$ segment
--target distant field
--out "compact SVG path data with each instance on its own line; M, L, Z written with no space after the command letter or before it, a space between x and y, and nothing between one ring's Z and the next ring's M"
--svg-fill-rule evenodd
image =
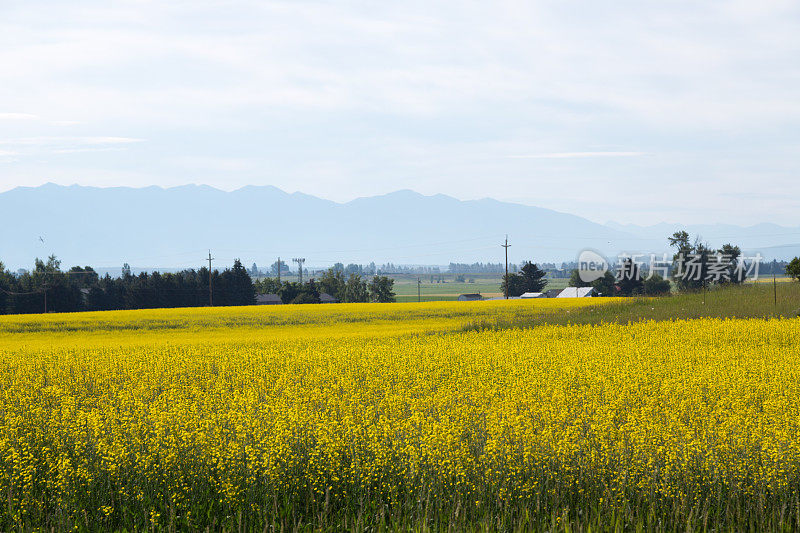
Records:
M421 283L421 301L443 301L456 300L460 294L478 293L487 298L502 297L501 285L502 277L495 274L464 274L465 282L459 282L455 281L457 274L445 274L440 276L434 275L434 281L431 283L431 275L419 276ZM417 288L417 275L391 275L395 282L394 288L398 302L416 302L418 297ZM568 286L568 279L549 279L546 289L561 288ZM437 282L440 278L443 282ZM474 280L470 284L469 280Z
M646 321L669 321L708 318L728 319L739 318L800 318L800 282L778 284L774 289L772 284L750 283L738 286L716 286L704 292L678 293L666 297L610 298L592 298L588 300L599 305L588 305L559 314L524 315L480 318L464 329L471 330L527 328L544 325L571 325L586 324L601 325L614 323L623 324Z
M752 281L755 283L772 283L773 279L771 275L767 276L763 274L759 279ZM794 280L790 277L784 276L776 277L774 281L779 283L786 282L790 282Z

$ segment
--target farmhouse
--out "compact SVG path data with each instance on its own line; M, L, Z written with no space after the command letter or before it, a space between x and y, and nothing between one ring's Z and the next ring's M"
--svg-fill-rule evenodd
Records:
M279 295L275 294L257 294L256 297L256 305L274 305L283 303Z
M323 292L324 293L320 293L320 303L339 303L339 300L331 295Z

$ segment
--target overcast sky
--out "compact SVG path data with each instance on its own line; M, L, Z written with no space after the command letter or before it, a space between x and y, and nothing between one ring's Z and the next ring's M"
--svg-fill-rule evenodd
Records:
M106 186L205 184L228 190L251 184L266 184L340 201L407 188L426 194L443 193L463 199L490 197L571 212L601 222L776 223L797 225L800 211L800 10L796 1L586 1L519 2L353 1L72 1L2 0L0 7L0 190L46 182Z

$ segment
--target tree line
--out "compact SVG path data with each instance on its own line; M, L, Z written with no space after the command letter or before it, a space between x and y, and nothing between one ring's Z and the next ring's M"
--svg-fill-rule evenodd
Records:
M395 302L394 280L385 276L363 277L359 270L338 264L328 270L317 280L312 278L303 283L285 281L281 283L277 278L259 278L254 283L249 272L237 258L232 267L221 271L215 269L209 274L209 268L189 269L174 273L143 272L135 276L127 265L123 266L121 278L112 278L107 274L102 277L90 266L75 266L66 271L61 269L61 262L53 255L45 261L36 258L33 270L14 276L0 261L0 314L90 311L185 307L252 305L256 303L256 295L274 293L279 295L283 303L319 303L321 294L326 293L343 302Z
M668 238L669 245L675 250L672 258L650 263L647 275L643 272L643 264L631 257L624 258L612 269L606 271L597 279L586 281L581 277L581 271L577 268L571 269L569 285L575 287L593 287L601 296L656 296L669 294L673 287L682 292L695 291L714 285L740 284L750 277L766 273L784 273L793 279L800 280L800 257L788 262L755 263L759 257L745 258L739 246L727 243L716 250L696 236L693 240L686 231L677 231ZM501 290L510 296L519 296L527 292L542 292L546 286L548 271L527 261L519 271L503 277Z
M362 276L358 271L344 267L340 262L324 272L317 280L313 278L303 283L286 281L281 282L276 278L269 277L257 279L254 283L255 290L259 294L277 294L284 304L321 303L321 294L328 294L340 302L354 303L359 302L371 302L386 303L395 301L394 280L385 276L375 275L370 278Z
M175 273L143 273L132 275L129 268L124 268L121 278L102 277L90 266L77 266L62 272L60 261L53 255L45 261L36 258L34 269L19 276L11 275L0 261L0 314L90 311L207 306L212 298L214 306L250 305L255 303L255 288L248 272L237 258L232 268L221 271L214 269L209 277L208 268L190 269ZM209 291L209 280L213 289Z

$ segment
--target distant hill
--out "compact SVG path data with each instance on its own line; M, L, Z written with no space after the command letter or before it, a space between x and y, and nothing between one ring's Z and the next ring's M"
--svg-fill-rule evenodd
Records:
M20 187L0 194L0 261L13 268L30 268L35 258L55 253L67 267L77 264L115 269L127 262L133 266L172 267L201 267L210 248L218 266L230 265L237 256L248 266L253 262L265 268L279 255L285 260L305 256L307 266L322 266L338 262L416 264L446 264L450 262L502 262L501 240L508 232L511 245L509 259L516 263L522 260L551 261L573 260L582 248L593 248L612 256L622 250L664 250L666 236L674 230L672 226L647 232L633 228L602 225L571 214L489 199L462 201L443 195L426 196L407 190L340 203L298 193L290 194L271 186L250 186L231 192L195 185L167 188L102 188L48 184L38 187ZM794 241L766 243L774 246Z

